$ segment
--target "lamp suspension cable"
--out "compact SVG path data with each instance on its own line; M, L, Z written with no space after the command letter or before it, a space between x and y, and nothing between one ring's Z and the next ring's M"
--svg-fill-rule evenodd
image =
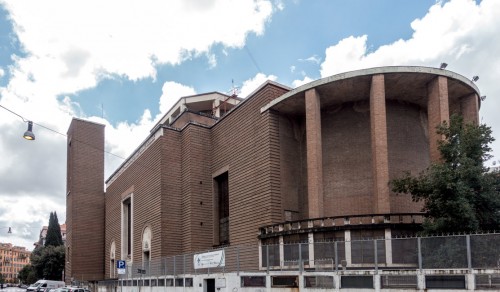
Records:
M38 123L29 120L24 118L24 117L0 104L0 107L17 116L23 120L23 122L28 123L28 130L24 133L23 137L28 140L35 140L35 137L32 131L33 124L60 135L65 137L69 137L67 135L58 131ZM92 145L80 140L76 139L73 140L98 150L102 151L115 157L119 158L123 160L127 159L123 157L110 152L105 150L106 149L100 149Z

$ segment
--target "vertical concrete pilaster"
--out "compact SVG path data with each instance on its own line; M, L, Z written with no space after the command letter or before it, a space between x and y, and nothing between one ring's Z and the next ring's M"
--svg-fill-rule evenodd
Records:
M308 234L308 238L309 260L309 266L310 268L314 268L316 263L315 262L315 258L314 239L314 234L315 233L311 232L309 233Z
M344 231L345 249L345 258L347 265L348 266L350 266L352 264L351 245L351 234L350 230L346 230Z
M316 89L312 89L305 92L306 125L306 136L307 158L307 172L308 194L308 218L314 218L323 217L323 186L322 151L321 128L320 98Z
M428 128L430 160L434 162L440 161L441 157L438 148L438 141L443 139L443 137L436 133L436 127L444 121L449 122L449 109L448 92L447 77L442 76L438 76L428 83Z
M374 203L373 205L374 213L390 213L390 196L388 183L389 179L387 130L386 113L385 86L384 74L379 74L372 77L370 93L370 112L371 134L372 166L373 181Z
M384 239L385 247L386 253L385 251L386 257L386 263L388 266L392 265L393 261L392 256L392 235L391 228L385 228L385 234Z
M284 266L284 241L283 236L279 236L279 249L280 263L280 267L283 268Z
M473 123L477 125L479 122L479 103L477 94L472 94L470 95L462 98L461 101L461 114L463 117L465 123Z
M213 108L215 108L216 109L214 113L212 113L216 116L214 117L220 117L220 101L219 99L215 99L213 103Z

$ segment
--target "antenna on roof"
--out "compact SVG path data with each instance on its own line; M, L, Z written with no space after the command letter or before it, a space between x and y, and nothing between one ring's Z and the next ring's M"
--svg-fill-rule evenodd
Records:
M232 84L230 91L230 93L232 97L236 97L238 95L239 91L239 87L236 87L234 83L234 79L231 80Z

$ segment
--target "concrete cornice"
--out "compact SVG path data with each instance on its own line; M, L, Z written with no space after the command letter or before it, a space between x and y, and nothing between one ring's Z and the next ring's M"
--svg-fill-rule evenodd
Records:
M469 79L461 75L451 71L443 69L419 66L388 66L384 67L378 67L358 70L341 73L313 81L298 87L275 99L265 106L261 108L261 113L266 111L276 105L297 94L302 93L315 87L347 79L378 74L399 73L413 73L432 74L438 76L443 76L457 80L473 88L479 98L480 94L478 87Z

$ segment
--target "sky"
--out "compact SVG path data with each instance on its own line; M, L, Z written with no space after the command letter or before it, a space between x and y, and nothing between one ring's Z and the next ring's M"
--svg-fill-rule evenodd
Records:
M216 91L229 94L234 86L243 98L268 79L293 88L312 81L339 73L364 68L394 65L409 65L438 67L443 61L448 64L447 69L469 78L479 76L477 84L485 100L480 111L481 122L491 126L495 137L500 137L500 86L497 81L500 71L500 0L403 1L397 0L364 1L360 0L237 0L176 0L166 1L144 0L74 0L36 0L14 1L0 0L0 242L9 242L32 250L41 228L48 223L50 212L56 211L60 223L64 223L66 216L66 133L73 116L105 124L106 179L144 139L154 125L181 96ZM29 120L34 122L35 141L26 141L22 137ZM500 160L500 143L495 141L492 146L494 158L489 163Z

